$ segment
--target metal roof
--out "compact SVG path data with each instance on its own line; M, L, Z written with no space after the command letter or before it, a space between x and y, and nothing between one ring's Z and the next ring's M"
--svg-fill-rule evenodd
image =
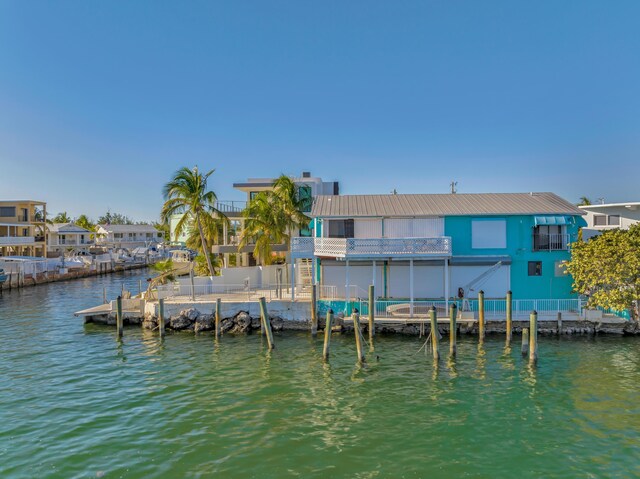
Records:
M572 215L585 215L584 211L553 193L543 192L539 193L490 193L468 194L413 194L317 196L314 202L311 217L414 217L480 215L531 215L535 214Z

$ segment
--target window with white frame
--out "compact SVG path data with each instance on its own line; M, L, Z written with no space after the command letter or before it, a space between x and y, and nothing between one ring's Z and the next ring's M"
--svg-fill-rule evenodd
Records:
M506 232L506 220L472 220L472 249L503 249L507 247Z
M593 219L594 223L594 226L606 226L607 224L607 219L606 215L594 215Z
M620 215L608 215L607 220L608 225L611 226L620 226Z

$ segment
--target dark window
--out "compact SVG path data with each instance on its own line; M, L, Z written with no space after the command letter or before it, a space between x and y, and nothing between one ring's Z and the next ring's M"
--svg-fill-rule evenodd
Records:
M607 224L607 219L606 215L594 215L594 226L606 226Z
M329 238L354 238L354 219L346 219L344 220L329 220Z
M16 208L14 207L0 207L0 217L15 217L16 215Z
M542 262L538 261L529 261L528 264L528 275L531 276L542 276Z
M301 209L302 212L310 212L312 207L312 190L310 186L305 185L300 187L298 191Z
M251 191L249 194L250 200L256 199L254 198L261 192L257 191Z
M608 218L608 225L613 226L619 226L620 224L620 215L609 215Z

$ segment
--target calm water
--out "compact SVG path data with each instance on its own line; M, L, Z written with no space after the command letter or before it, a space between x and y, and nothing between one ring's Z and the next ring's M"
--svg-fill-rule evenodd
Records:
M418 338L378 337L375 356L366 368L356 366L352 336L334 338L330 365L320 362L321 343L304 334L275 334L277 349L269 355L260 335L227 337L215 348L211 335L170 334L162 344L155 335L137 328L126 328L124 342L116 342L113 329L84 324L71 313L100 302L104 285L112 298L124 282L136 293L139 275L125 275L55 284L6 293L0 300L0 478L201 478L210 477L251 478L310 477L383 478L640 477L640 342L633 338L564 339L540 338L540 363L536 369L530 369L517 350L505 355L500 338L489 339L481 351L472 339L461 339L457 363L444 362L435 370L431 358L418 351L422 343Z

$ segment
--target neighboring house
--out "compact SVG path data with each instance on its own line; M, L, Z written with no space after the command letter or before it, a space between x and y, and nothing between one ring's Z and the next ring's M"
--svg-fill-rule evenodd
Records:
M123 225L116 225L106 224L104 225L98 225L96 236L96 245L108 247L118 247L131 249L142 246L147 246L163 242L164 240L162 232L157 230L153 225L147 224Z
M0 202L0 256L33 256L46 257L46 203L32 200L9 200Z
M230 256L235 255L235 266L245 266L256 265L251 253L255 245L247 245L238 252L238 247L240 240L240 234L244 226L244 220L241 213L246 207L248 202L260 192L272 190L273 185L278 178L250 178L246 181L232 184L234 188L246 194L246 200L238 201L220 201L216 202L216 208L228 217L230 224L224 230L221 245L213 245L212 252L223 255L225 265L230 265ZM303 172L300 177L292 177L293 182L299 187L299 195L307 205L303 209L303 213L310 214L314 197L321 195L339 195L340 190L338 181L327 182L318 177L312 177L309 172ZM183 215L173 215L170 220L171 240L183 244L186 240L186 232L176 239L175 234L175 226ZM279 253L284 256L287 252L287 246L283 244L275 244L271 246L274 253ZM305 228L295 232L294 236L310 237L312 233L311 229Z
M627 229L632 225L640 222L640 202L629 202L625 203L617 203L586 205L578 207L586 213L586 218L587 226L582 230L583 240L586 240L601 233L603 231L616 228Z
M319 196L314 203L311 214L314 226L314 238L294 238L291 254L296 258L315 258L313 270L314 281L322 287L333 288L338 297L366 296L367 286L374 283L377 297L410 299L448 299L458 297L459 287L468 298L483 288L487 298L503 298L509 289L515 299L574 298L571 278L564 273L561 263L570 258L569 244L577 240L579 228L585 225L580 209L552 193L531 193L527 194L436 194ZM298 283L304 283L300 266L291 277Z
M47 225L48 232L47 251L49 256L59 256L66 251L73 250L77 252L89 252L89 248L93 245L92 232L71 222L72 223L56 223Z

